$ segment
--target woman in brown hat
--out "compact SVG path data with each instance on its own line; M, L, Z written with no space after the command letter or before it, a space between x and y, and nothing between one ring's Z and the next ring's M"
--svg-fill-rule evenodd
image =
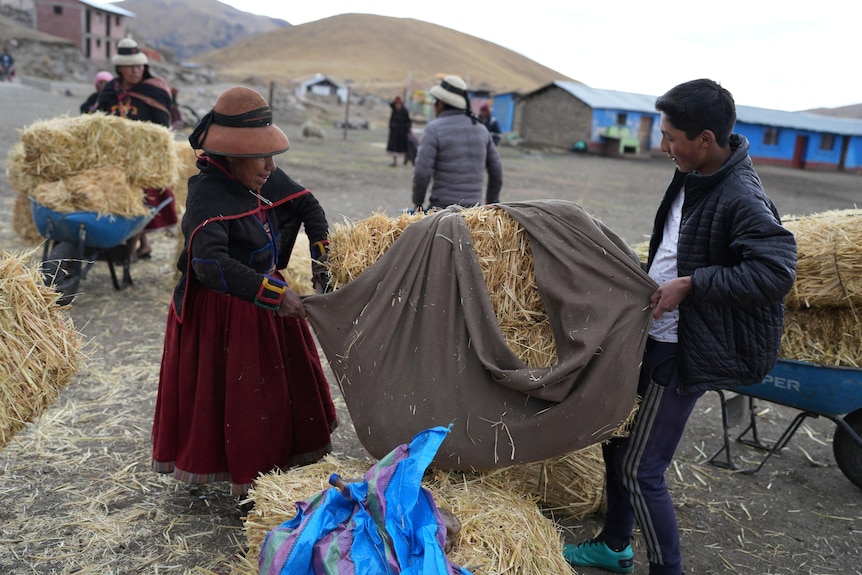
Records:
M172 97L167 81L150 73L148 59L133 39L125 38L117 43L117 54L111 59L115 67L116 77L105 85L99 94L97 106L98 110L133 120L153 122L170 128ZM178 220L175 206L171 202L153 218L139 237L140 245L136 255L143 258L150 257L151 250L146 231L160 229L175 225ZM168 197L174 197L171 189L145 189L147 205L155 207Z
M234 495L245 494L259 473L315 461L331 450L330 433L337 425L336 413L300 298L287 285L279 270L286 267L299 226L303 225L310 242L316 288L320 291L327 281L322 265L328 249L328 223L324 212L314 195L276 166L274 156L289 149L288 137L272 123L271 110L262 96L249 88L232 87L220 95L213 109L201 119L189 139L193 149L204 150L197 163L201 173L189 179L187 207L181 226L186 240L177 264L182 274L174 292L168 318L153 429L153 469L191 483L230 481Z

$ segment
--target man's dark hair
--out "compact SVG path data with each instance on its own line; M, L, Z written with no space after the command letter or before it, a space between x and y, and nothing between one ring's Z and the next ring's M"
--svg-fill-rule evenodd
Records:
M699 79L677 85L656 100L655 106L658 111L664 113L671 124L684 132L689 140L693 140L705 130L711 130L715 135L717 144L722 148L727 145L736 120L735 102L731 93L713 80Z

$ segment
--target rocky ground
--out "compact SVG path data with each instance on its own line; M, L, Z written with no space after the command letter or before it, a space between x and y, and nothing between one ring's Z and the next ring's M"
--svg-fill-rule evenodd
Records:
M0 454L0 573L155 574L212 572L244 547L243 524L239 509L223 484L192 489L149 472L149 435L168 300L173 284L174 237L159 233L153 237L154 258L133 264L134 286L118 293L111 287L105 263L94 265L69 313L85 337L89 362L49 411L19 434ZM787 448L755 474L736 473L710 465L707 460L721 445L721 421L717 394L708 394L699 402L667 478L677 505L687 573L798 574L836 575L862 572L862 491L847 480L836 465L831 445L835 424L823 418L806 420ZM277 120L292 140L291 150L278 160L286 171L314 191L334 223L364 217L381 208L391 215L408 206L411 172L407 166L390 167L385 151L385 116L380 110L354 109L371 120L371 129L345 132L330 127L344 110L322 106L308 108L291 105L277 110ZM504 146L501 150L505 168L504 201L554 197L578 202L633 244L646 239L656 205L673 168L666 158L618 160ZM861 197L862 176L810 172L763 166L759 172L782 213L799 215L854 207ZM89 87L85 84L39 83L38 87L20 83L0 85L4 113L0 119L0 162L17 139L16 130L38 119L76 112ZM775 440L797 411L764 402L758 408L761 436L768 441ZM335 455L362 457L363 453L337 388L333 388L342 423L334 438ZM601 523L598 516L559 525L563 536L572 542L592 535ZM0 246L9 252L35 248L16 236L7 218L0 220ZM220 87L188 85L180 90L190 103L198 99L205 112ZM300 125L311 117L327 131L324 139L303 139ZM6 179L0 178L0 212L9 215L15 195ZM737 445L733 451L736 461L752 466L759 454ZM646 573L645 549L636 542L636 573Z

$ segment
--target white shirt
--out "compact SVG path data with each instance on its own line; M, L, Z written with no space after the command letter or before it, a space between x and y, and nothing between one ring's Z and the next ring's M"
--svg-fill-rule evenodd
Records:
M681 188L679 193L673 202L665 223L662 240L657 250L648 274L657 284L661 285L670 280L678 277L677 260L677 252L680 226L684 196L684 189ZM666 312L657 319L653 319L649 334L654 339L661 342L678 343L677 331L679 318L679 308L669 312Z

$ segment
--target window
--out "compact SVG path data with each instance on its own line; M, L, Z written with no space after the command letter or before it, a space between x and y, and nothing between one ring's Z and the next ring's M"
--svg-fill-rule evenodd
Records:
M53 5L53 11L54 15L62 15L63 13L63 7L59 5L55 5L54 7Z
M835 146L835 142L836 138L834 134L822 134L820 142L820 150L825 151L832 151Z
M765 130L763 140L764 145L777 145L779 137L779 132L778 128L772 127L767 127Z
M626 124L627 117L627 113L618 113L617 116L617 125L622 126Z

